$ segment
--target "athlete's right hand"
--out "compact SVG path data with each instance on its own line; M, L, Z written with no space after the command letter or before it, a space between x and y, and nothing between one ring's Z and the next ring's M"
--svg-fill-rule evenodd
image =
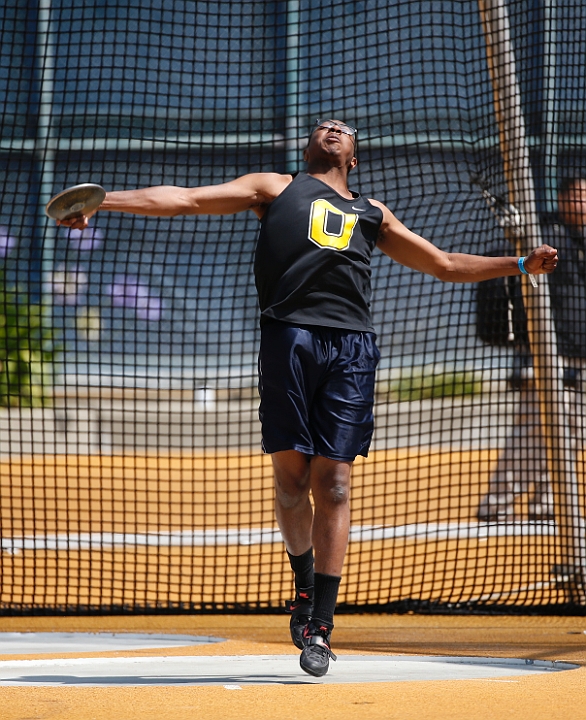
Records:
M82 215L78 216L68 219L60 220L56 220L57 226L62 226L66 227L70 229L83 230L89 226L89 219L96 213L95 212L88 215Z

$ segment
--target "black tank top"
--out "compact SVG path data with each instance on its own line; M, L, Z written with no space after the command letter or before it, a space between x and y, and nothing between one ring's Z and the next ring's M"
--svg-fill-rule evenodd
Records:
M303 173L296 176L291 183L270 205L261 221L261 228L256 249L254 269L261 313L261 324L271 319L302 325L315 325L361 331L373 331L370 311L371 289L371 258L382 220L382 211L357 193L352 199L344 198L322 181Z

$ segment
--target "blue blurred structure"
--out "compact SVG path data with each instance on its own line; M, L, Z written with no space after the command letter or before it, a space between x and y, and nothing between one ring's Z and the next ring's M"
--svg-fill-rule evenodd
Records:
M181 332L184 354L222 354L226 333L232 332L239 353L253 354L256 346L256 311L249 270L257 223L253 218L153 220L100 216L95 220L107 240L100 250L76 253L64 230L57 233L43 217L41 208L52 193L78 181L94 180L111 189L162 183L189 185L227 180L246 171L293 169L312 120L321 114L342 115L359 127L360 162L355 184L392 206L402 220L443 247L481 252L499 231L469 179L470 172L482 170L496 192L504 190L484 44L475 2L332 2L264 2L262 14L254 3L81 2L72 7L61 0L41 0L35 3L3 2L1 91L6 100L1 120L4 187L0 222L19 238L18 269L36 295L41 290L41 267L47 275L58 263L83 263L90 276L89 303L103 305L100 353L132 364L134 355L169 355L170 338ZM551 206L551 178L584 159L584 29L567 4L530 1L512 3L510 10L535 177L541 207ZM448 360L464 349L479 351L469 318L474 311L470 288L446 288L384 263L375 267L375 307L379 329L393 352L433 360L440 342ZM167 309L156 328L110 306L104 289L120 271L144 277ZM430 297L428 319L410 314L414 292ZM78 359L98 348L86 348L71 326L69 347Z
M60 230L43 215L46 201L65 187L90 180L112 190L163 184L187 186L224 182L247 172L300 170L305 142L316 117L340 117L358 128L358 163L350 185L387 204L408 227L448 251L483 253L502 242L506 229L486 198L507 207L510 199L479 2L475 0L287 0L261 3L175 0L0 0L0 265L9 283L28 288L28 296L49 306L64 348L53 416L0 414L0 453L72 457L71 468L81 468L77 457L125 455L119 543L144 577L143 557L137 552L136 507L155 506L144 535L160 597L132 588L132 571L117 586L101 554L105 599L87 601L88 580L45 572L49 589L40 608L125 608L169 611L235 607L221 555L226 532L258 533L245 523L228 529L203 514L188 468L177 483L181 519L157 509L166 490L168 453L188 467L199 451L212 458L202 473L202 498L216 498L218 477L215 455L237 450L229 497L243 518L256 502L272 523L273 506L252 498L249 478L264 488L272 486L266 467L250 460L250 448L259 453L255 384L259 316L251 266L259 223L255 216L152 218L99 212L85 233ZM514 345L491 346L476 335L476 289L470 285L444 284L375 255L373 262L373 312L382 357L377 388L376 461L357 470L355 553L349 567L371 585L354 585L346 598L350 606L417 608L564 607L563 580L549 577L561 545L554 526L522 522L509 527L479 528L474 511L488 484L490 465L512 424L519 397L505 390ZM502 0L507 6L538 214L554 212L557 180L586 171L586 6L579 0ZM14 560L16 584L6 583L7 611L21 610L46 550L76 561L74 542L86 541L70 524L58 531L49 510L52 476L38 478L35 534L26 538L27 510L12 477L1 487L7 549L22 545L30 554ZM483 393L400 402L392 397L392 382L409 383L415 378L443 378L463 370L481 379ZM244 608L279 608L284 581L277 556L262 562L273 583L266 597L242 600ZM90 566L112 529L102 517L101 499L84 511L92 540ZM203 540L220 559L212 569L191 553L190 537L204 526ZM157 553L174 521L182 557L177 565ZM68 509L84 506L86 487L72 469ZM403 451L421 460L404 491ZM242 568L256 567L238 541L230 561ZM143 489L141 455L150 453L154 469ZM452 489L444 473L447 455L456 475ZM116 506L120 496L104 490L104 507ZM71 602L54 590L61 583L73 588ZM93 478L102 493L101 465ZM182 583L182 592L164 591Z

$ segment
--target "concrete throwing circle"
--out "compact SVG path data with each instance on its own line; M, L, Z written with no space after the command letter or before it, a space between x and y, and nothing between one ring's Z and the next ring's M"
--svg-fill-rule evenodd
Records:
M246 685L271 685L324 683L331 684L439 680L492 679L518 677L574 669L577 665L544 661L505 659L450 657L380 656L341 655L336 662L331 664L329 673L324 678L313 678L299 669L299 655L251 655L243 656L128 657L21 660L0 662L0 686L203 686L218 685L230 690L237 690Z
M135 633L108 633L104 632L94 633L72 632L0 632L0 655L15 654L53 654L83 652L123 651L180 647L222 642L222 638L199 636L163 634Z

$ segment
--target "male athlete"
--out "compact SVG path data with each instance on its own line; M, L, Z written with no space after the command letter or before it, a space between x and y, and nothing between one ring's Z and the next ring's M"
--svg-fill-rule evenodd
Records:
M149 216L220 215L252 210L261 221L255 260L255 275L261 314L261 344L259 358L260 413L264 451L271 454L274 469L276 515L295 577L296 597L289 605L291 637L301 652L300 664L304 671L317 677L325 674L334 656L329 642L349 532L349 490L352 465L356 455L367 455L372 433L375 368L379 359L370 313L372 253L376 246L396 262L448 282L474 282L526 272L537 274L553 272L557 262L556 250L544 244L525 258L478 256L445 252L406 228L383 204L348 190L348 174L358 163L355 155L356 129L339 120L319 120L311 133L304 155L308 170L302 174L253 173L223 184L193 188L161 186L135 190L108 192L100 210L126 212ZM79 230L87 226L88 216L60 223Z

